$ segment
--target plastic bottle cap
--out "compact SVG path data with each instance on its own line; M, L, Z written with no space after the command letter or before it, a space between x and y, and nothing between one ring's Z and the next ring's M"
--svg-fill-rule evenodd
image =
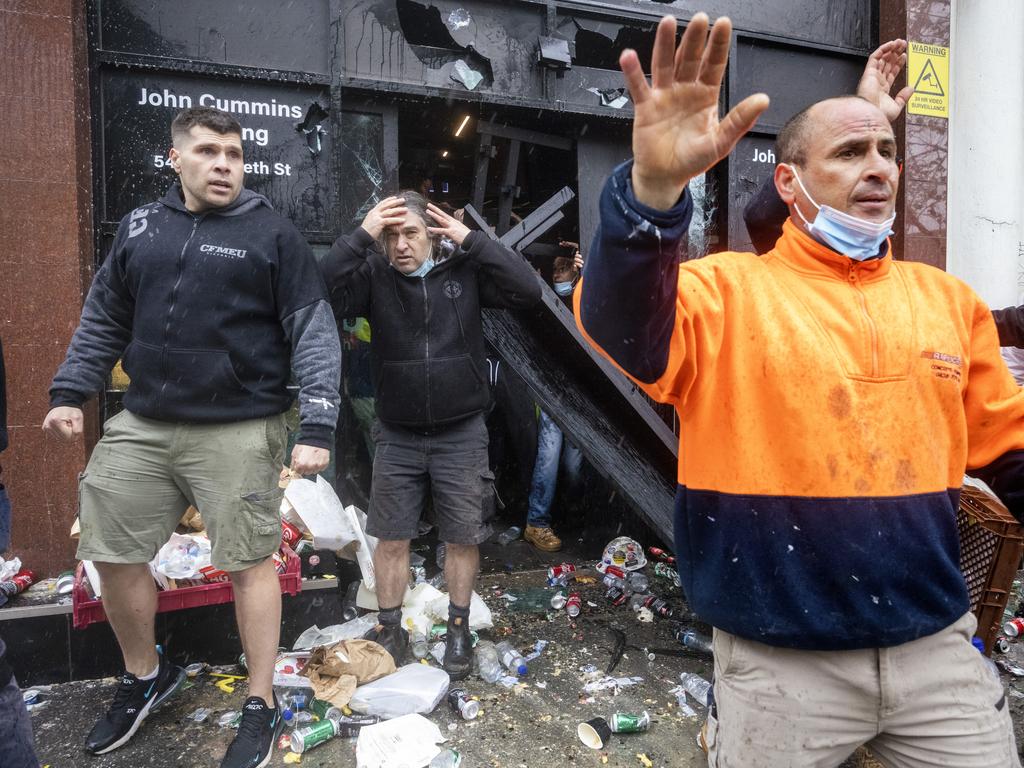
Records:
M294 715L291 709L283 709L282 716L285 721L290 721L293 719Z
M517 668L517 673L519 676L523 676L527 674L528 668L525 663L521 663Z

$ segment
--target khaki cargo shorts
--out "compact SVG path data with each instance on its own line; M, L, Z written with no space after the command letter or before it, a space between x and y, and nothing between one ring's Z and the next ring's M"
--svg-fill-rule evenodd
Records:
M231 573L259 564L279 548L281 537L280 503L284 491L277 487L287 442L284 414L227 424L180 424L152 420L124 411L105 422L103 438L97 444L79 483L81 537L77 552L78 559L124 564L149 562L168 539L190 503L198 508L212 543L212 565Z

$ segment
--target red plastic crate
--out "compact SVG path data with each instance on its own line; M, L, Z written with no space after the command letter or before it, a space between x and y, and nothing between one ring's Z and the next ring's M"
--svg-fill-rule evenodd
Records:
M158 592L157 613L228 603L233 602L233 587L229 581ZM84 565L80 562L76 570L73 592L73 626L77 629L85 628L91 624L107 620L101 599L89 599L85 585ZM294 596L302 590L301 569L301 559L285 544L280 551L286 563L285 573L278 574L282 593Z

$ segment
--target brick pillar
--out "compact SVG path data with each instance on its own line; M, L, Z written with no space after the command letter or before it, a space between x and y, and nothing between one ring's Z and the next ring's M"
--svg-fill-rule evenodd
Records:
M905 114L894 127L900 149L905 158L905 165L896 212L894 251L898 258L923 262L945 269L946 261L948 147L948 120L942 118ZM881 41L897 38L949 47L951 0L880 0L880 22L879 37ZM905 84L904 77L898 88Z
M84 3L73 0L0 0L0 187L0 329L6 361L10 447L0 457L13 508L12 553L43 577L73 566L74 547L67 534L77 511L77 478L95 438L96 406L87 409L87 439L68 446L45 437L39 428L48 409L48 386L76 327L92 271L92 191L87 48Z

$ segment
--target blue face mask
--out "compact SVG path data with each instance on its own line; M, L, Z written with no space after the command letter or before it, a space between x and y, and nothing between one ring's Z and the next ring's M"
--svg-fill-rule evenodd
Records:
M794 167L790 165L790 169L793 173L804 194L818 210L813 223L808 221L794 202L794 208L807 227L809 233L819 241L854 260L862 261L877 257L881 247L887 237L893 233L891 226L895 219L895 213L884 222L872 222L835 209L826 205L818 205L808 193Z
M435 265L435 260L429 255L420 266L415 271L406 274L409 277L415 277L419 278L424 277L428 274Z
M573 290L573 284L570 280L569 282L554 282L553 285L555 291L558 295L563 296L570 295Z

